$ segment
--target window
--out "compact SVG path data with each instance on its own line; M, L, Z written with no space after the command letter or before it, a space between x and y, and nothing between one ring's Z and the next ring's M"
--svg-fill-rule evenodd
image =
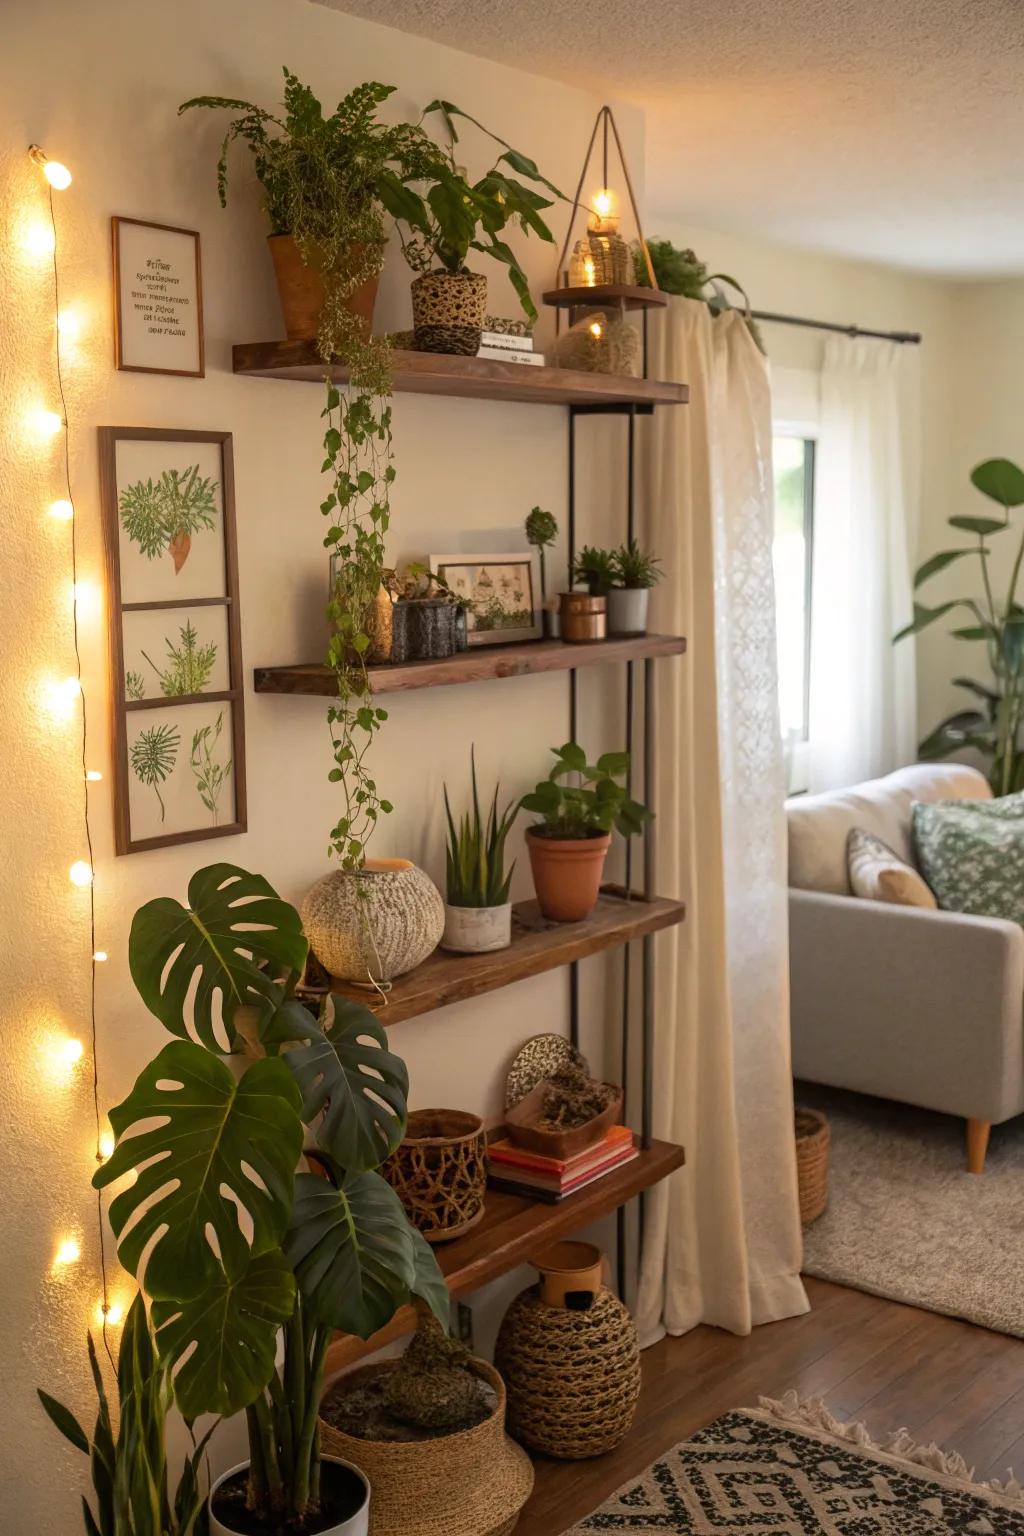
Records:
M775 518L773 552L776 610L780 721L786 749L790 792L805 788L809 703L811 572L815 444L813 438L778 431L773 440L773 462L775 493Z

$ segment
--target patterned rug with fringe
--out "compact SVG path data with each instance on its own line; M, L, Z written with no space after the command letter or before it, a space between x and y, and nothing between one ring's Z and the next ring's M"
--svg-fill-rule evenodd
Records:
M863 1426L839 1424L819 1400L801 1404L792 1392L780 1401L761 1399L759 1407L729 1413L674 1448L629 1483L564 1536L603 1532L629 1532L636 1536L720 1536L806 1536L1024 1536L1024 1490L1018 1482L979 1484L959 1455L915 1444L903 1429L878 1445Z

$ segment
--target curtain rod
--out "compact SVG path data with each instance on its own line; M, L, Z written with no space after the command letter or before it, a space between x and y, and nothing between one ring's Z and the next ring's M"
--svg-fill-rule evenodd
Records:
M791 325L839 333L854 337L865 337L886 340L901 344L916 345L921 343L922 337L920 333L903 331L886 331L862 328L856 325L848 325L777 313L754 310L751 317L758 321Z

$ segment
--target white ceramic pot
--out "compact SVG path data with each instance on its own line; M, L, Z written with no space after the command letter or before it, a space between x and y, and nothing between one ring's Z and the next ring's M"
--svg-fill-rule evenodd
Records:
M333 977L361 983L387 982L419 965L438 945L444 926L444 905L439 891L423 871L407 860L370 860L358 874L337 870L322 878L308 893L302 905L302 920L314 955Z
M642 635L647 633L648 612L650 588L612 588L607 595L607 630L609 635L619 636Z
M341 1523L323 1527L314 1536L369 1536L370 1485L362 1471L350 1462L337 1457L323 1455L322 1463L334 1463L347 1469L363 1484L364 1498L362 1506L355 1514ZM229 1469L216 1480L211 1488L208 1503L210 1522L210 1536L240 1536L236 1528L224 1525L213 1512L214 1497L221 1485L240 1472L247 1471L248 1461Z
M446 903L444 932L441 942L442 948L459 953L482 953L509 947L511 943L511 903L493 907L468 907L454 906Z

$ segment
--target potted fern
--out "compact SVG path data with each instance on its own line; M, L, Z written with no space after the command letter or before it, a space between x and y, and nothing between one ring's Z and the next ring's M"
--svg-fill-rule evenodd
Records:
M447 859L447 896L442 947L458 953L481 953L505 948L511 944L511 908L509 893L514 864L505 870L505 843L519 806L511 803L499 814L497 785L485 821L482 817L475 768L475 756L471 755L472 803L456 825L445 785L444 796L448 830Z
M174 1398L185 1419L246 1411L250 1459L217 1479L208 1501L213 1536L366 1536L368 1491L361 1472L321 1455L318 1418L329 1341L336 1329L366 1338L388 1323L398 1308L418 1296L447 1323L448 1293L428 1244L409 1224L400 1200L376 1170L402 1140L407 1118L408 1075L373 1014L360 1004L342 1004L317 1019L292 995L309 951L298 913L262 878L227 863L201 870L190 880L187 907L167 897L150 901L135 914L129 941L130 972L143 1001L174 1038L141 1073L125 1101L109 1112L116 1148L92 1180L101 1189L132 1175L108 1209L121 1263L149 1294L158 1359L172 1373Z
M650 589L661 579L660 561L657 557L641 549L634 540L617 548L611 557L612 583L607 593L607 616L608 634L618 636L639 636L647 633Z

